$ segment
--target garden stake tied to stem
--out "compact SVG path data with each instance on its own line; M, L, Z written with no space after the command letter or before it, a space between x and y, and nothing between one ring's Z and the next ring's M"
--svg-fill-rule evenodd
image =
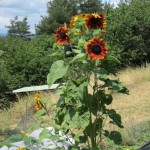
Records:
M123 128L121 120L121 116L113 109L109 109L107 105L111 104L113 100L112 93L114 92L128 94L128 91L126 87L124 87L118 79L114 80L110 79L110 75L114 73L114 69L110 67L113 62L118 62L117 58L108 53L108 46L103 38L106 33L106 22L104 14L98 14L94 13L92 14L80 14L75 16L71 19L69 29L67 26L59 27L56 31L55 37L56 43L54 48L57 49L58 48L62 50L62 55L64 50L63 46L67 46L70 45L70 52L75 53L74 57L69 57L64 60L59 60L53 63L51 67L50 72L47 77L47 82L50 87L55 81L59 79L64 78L66 85L62 86L60 94L60 98L57 104L57 110L55 118L55 122L61 129L64 133L68 132L75 140L75 144L71 146L74 150L80 147L92 150L98 150L103 148L102 139L107 142L107 139L113 140L115 144L121 144L121 134L117 131L108 131L105 124L107 118L109 123L117 126ZM90 83L92 80L94 74L94 85L92 86L92 90L89 89Z

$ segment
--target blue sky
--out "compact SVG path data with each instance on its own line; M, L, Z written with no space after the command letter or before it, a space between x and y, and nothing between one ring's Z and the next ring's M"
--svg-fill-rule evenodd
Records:
M41 16L47 15L46 10L47 12L47 2L51 1L49 0L0 0L0 34L6 33L7 32L7 28L5 28L5 25L10 25L10 19L14 19L15 16L18 16L19 18L19 20L21 20L25 17L27 16L28 18L28 24L30 25L30 29L31 33L35 33L34 27L36 23L37 25L41 19ZM116 3L120 0L108 0L112 3L118 4ZM105 1L109 1L107 0L103 0L103 2Z

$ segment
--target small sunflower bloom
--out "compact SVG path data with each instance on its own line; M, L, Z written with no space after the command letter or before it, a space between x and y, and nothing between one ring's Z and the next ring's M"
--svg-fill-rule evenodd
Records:
M42 106L40 98L40 93L38 92L36 93L35 94L35 98L37 106L36 104L36 110L38 110L42 109Z
M84 18L86 28L91 29L96 29L100 28L102 30L106 30L106 22L105 18L103 14L97 14L93 13L95 14L87 14Z
M75 27L75 23L77 20L79 16L77 15L76 15L72 17L70 23L70 28L74 28Z
M27 136L29 136L29 133L28 133L23 130L20 131L22 135Z
M70 42L70 38L68 34L69 30L67 27L59 27L56 31L55 38L56 42L60 45L66 45Z
M26 149L22 147L19 147L15 150L26 150Z
M36 110L38 110L42 109L42 105L40 104L39 106L39 103L36 107Z
M25 132L26 131L22 130L20 131L23 136L25 133Z
M35 98L39 98L40 97L40 93L38 92L35 93Z
M108 53L108 49L106 48L106 44L104 40L103 39L98 37L94 37L93 39L89 40L87 44L85 44L85 49L87 54L90 59L95 60L100 60L104 59L107 53Z

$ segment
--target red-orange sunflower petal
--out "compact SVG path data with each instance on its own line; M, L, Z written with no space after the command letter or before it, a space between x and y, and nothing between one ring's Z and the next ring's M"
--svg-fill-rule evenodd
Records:
M66 27L59 27L56 31L55 38L56 42L60 45L67 45L70 41L70 36L69 38L68 33L69 29Z
M91 29L95 29L99 28L103 30L106 30L106 22L105 18L103 14L87 14L84 18L86 28Z
M106 49L106 44L104 40L98 37L94 37L93 39L89 40L87 44L85 44L86 53L87 53L89 58L93 60L100 60L104 59L108 51L107 47Z

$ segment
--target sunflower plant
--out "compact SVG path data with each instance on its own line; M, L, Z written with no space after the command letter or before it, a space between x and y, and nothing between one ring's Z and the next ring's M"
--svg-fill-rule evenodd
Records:
M127 87L123 86L119 79L111 79L110 76L111 74L116 75L112 64L116 62L119 63L118 59L111 55L109 51L110 49L106 42L104 38L107 33L106 30L106 20L104 14L80 14L72 17L68 28L65 24L63 27L59 27L56 31L55 37L56 41L53 48L57 51L51 56L64 55L64 60L59 60L53 63L50 69L50 72L47 77L47 82L49 86L50 86L59 79L63 79L64 84L60 87L60 98L57 104L57 110L55 118L56 128L61 129L64 134L69 134L73 137L75 141L75 145L72 145L71 149L75 150L80 148L84 149L97 150L102 149L103 145L108 139L113 140L116 144L120 144L121 140L121 134L117 131L108 131L108 124L112 124L118 126L119 128L123 128L121 117L115 110L110 108L109 105L111 105L113 101L112 93L121 93L128 94Z

